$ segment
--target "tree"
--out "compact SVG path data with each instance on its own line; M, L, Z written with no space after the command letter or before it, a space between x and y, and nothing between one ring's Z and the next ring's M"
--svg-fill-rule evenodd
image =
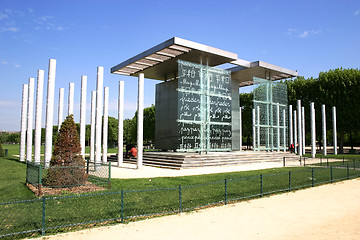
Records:
M129 144L137 142L136 141L136 134L135 137L134 139L132 135L132 130L135 124L136 127L135 121L132 120L134 119L125 119L123 122L124 129L123 134L123 140L125 144Z
M62 124L60 130L59 134L55 143L52 157L50 163L50 168L46 177L45 181L46 185L57 186L65 186L83 184L87 181L87 175L84 168L85 162L83 158L80 154L81 149L79 137L73 117L73 115L69 115Z
M109 146L115 146L117 144L118 136L118 119L117 119L113 117L108 117L108 142Z
M153 142L155 138L155 105L151 105L153 106L144 109L144 120L143 125L144 137L144 141L147 142ZM130 140L136 142L137 138L137 110L132 120L132 122L130 125Z
M242 127L243 143L247 143L246 144L248 148L251 144L252 136L252 119L253 99L253 94L252 92L250 93L244 93L240 94L239 98L240 100L240 105L242 109Z
M0 143L0 157L4 157L5 155L4 150L1 145L1 140Z

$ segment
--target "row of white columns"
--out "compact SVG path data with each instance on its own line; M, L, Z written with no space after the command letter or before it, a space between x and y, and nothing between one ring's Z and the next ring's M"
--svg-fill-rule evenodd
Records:
M104 121L103 130L104 134L103 141L103 163L107 163L107 146L108 108L109 88L105 86L104 93L104 112L102 112L102 96L103 74L103 67L98 67L97 86L96 93L99 101L96 101L95 91L92 92L91 127L91 150L90 159L94 160L94 155L97 163L101 163L101 138L102 116L104 114ZM34 78L30 78L29 83L23 85L21 119L20 161L32 161L32 144L34 100ZM46 110L45 143L45 152L44 157L45 165L49 166L52 154L52 144L54 101L55 81L56 63L56 59L50 59L49 64L47 93ZM36 101L35 128L35 144L34 162L40 163L41 135L42 104L43 94L44 71L39 69L38 73ZM86 124L85 120L86 112L86 99L87 77L82 75L81 80L80 127L80 134L81 154L85 156L85 138ZM64 88L59 88L58 122L59 128L63 120L63 114ZM69 83L68 115L73 114L74 104L74 83ZM122 106L119 110L119 118L123 119L123 104L124 84L120 81L121 90L119 92L119 104L121 99ZM123 132L119 130L119 139L122 140ZM120 154L119 164L122 164L122 154ZM119 152L122 151L123 144L119 145ZM96 102L96 126L95 123L95 100ZM96 145L96 154L94 154L94 144ZM121 119L120 122L119 127L123 127ZM96 130L96 136L94 133Z
M301 106L301 100L297 100L297 110L292 111L292 105L289 105L289 143L292 144L294 143L295 149L295 153L297 153L301 156L305 154L305 112L304 107ZM312 158L315 158L316 150L316 137L315 114L315 109L314 104L312 101L310 104L310 110L311 132L311 152ZM326 127L326 116L325 105L323 104L321 108L322 112L322 128L323 150L323 154L327 155ZM333 130L333 137L334 154L337 155L337 141L336 112L336 108L334 105L332 108ZM297 149L297 145L299 146Z

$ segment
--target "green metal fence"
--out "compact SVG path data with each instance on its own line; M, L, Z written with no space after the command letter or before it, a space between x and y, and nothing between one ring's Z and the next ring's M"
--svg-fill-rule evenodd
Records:
M53 166L46 169L43 165L30 162L27 162L26 175L26 183L32 186L37 189L38 195L42 195L44 187L53 188L65 188L81 186L88 185L86 186L93 185L109 188L111 187L111 163L107 164L103 164L87 161L86 166ZM56 185L53 181L49 181L49 179L57 179Z
M281 192L285 192L331 182L360 177L360 169L349 165L326 167L309 167L298 170L281 173L254 176L235 179L226 179L220 181L188 186L176 186L172 188L137 190L123 190L115 192L102 192L87 194L64 196L44 196L39 199L0 203L0 237L11 237L16 238L29 237L54 233L65 231L78 225L88 227L97 223L122 222L135 220L139 218L186 211L212 205L219 205Z

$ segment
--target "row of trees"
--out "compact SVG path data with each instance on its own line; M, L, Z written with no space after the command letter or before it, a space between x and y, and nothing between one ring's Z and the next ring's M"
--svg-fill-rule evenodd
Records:
M153 104L152 106L144 109L144 142L154 142L155 126L155 107ZM132 119L124 119L124 143L135 143L137 139L137 111ZM117 146L118 132L118 119L109 116L108 121L108 143L109 147ZM20 143L20 133L10 133L4 132L0 134L0 143ZM91 126L86 124L86 132L85 137L86 145L90 145ZM53 142L55 142L58 136L58 126L53 126ZM45 142L45 128L42 128L41 133L41 143L44 144ZM80 132L80 124L77 123L76 126L78 133ZM33 131L33 138L35 137L35 133Z

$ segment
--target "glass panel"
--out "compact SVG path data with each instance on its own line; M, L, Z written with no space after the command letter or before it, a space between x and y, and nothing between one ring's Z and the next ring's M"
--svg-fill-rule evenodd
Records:
M177 90L178 98L178 130L179 134L177 151L227 151L231 150L232 135L231 132L231 72L225 70L194 63L178 60L178 86Z
M287 98L287 88L286 84L253 77L254 83L253 87L254 97L255 121L255 138L256 138L254 150L271 150L269 151L278 150L286 150L286 146L288 133L287 128L288 103Z

